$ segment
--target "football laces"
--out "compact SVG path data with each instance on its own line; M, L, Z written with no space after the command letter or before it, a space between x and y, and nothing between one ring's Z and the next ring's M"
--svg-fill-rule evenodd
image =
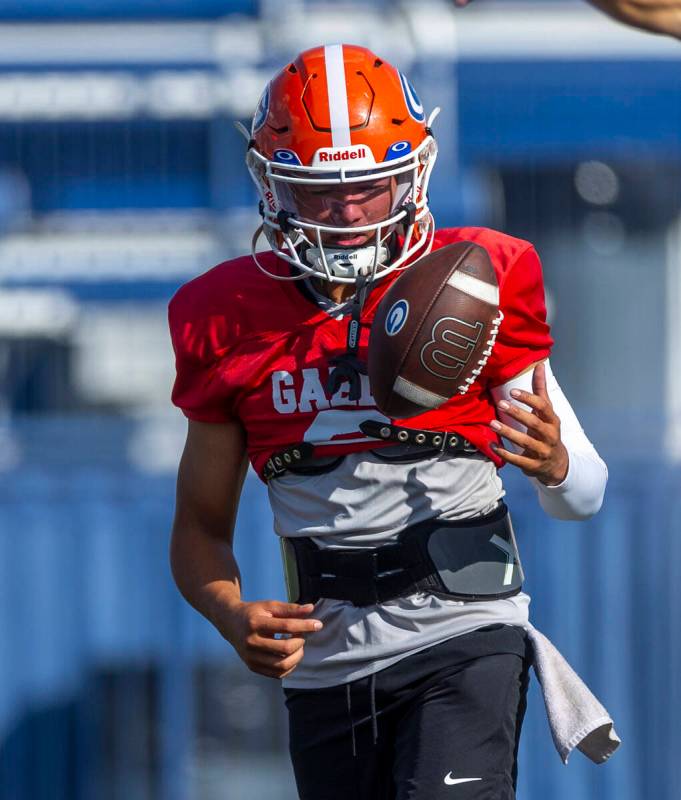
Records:
M483 352L481 358L477 363L476 368L472 371L471 376L466 378L464 383L458 387L458 394L462 395L466 394L479 376L492 353L495 342L498 334L499 328L504 317L503 313L500 309L497 315L492 322L491 327L490 336L486 343L487 347Z

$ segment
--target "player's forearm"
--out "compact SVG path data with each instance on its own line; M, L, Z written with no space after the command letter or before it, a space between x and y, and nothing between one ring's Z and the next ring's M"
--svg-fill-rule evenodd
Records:
M681 38L681 0L588 0L595 6L614 18L626 24L653 32Z
M175 523L171 542L170 559L172 572L176 585L186 600L200 613L210 621L225 635L224 626L225 610L238 605L241 600L241 581L239 569L231 547L223 536L216 535L202 528L197 524L181 524Z

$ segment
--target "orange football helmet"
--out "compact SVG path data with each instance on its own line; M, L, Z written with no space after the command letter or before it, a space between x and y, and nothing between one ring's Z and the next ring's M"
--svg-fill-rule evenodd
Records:
M435 226L427 204L428 182L438 151L429 126L440 109L436 109L428 120L416 93L404 74L365 48L349 45L327 45L303 52L272 79L261 96L252 124L246 164L261 196L260 209L264 221L253 237L253 255L259 267L277 279L257 261L256 246L262 231L276 254L299 269L292 279L313 275L333 282L354 283L359 274L373 280L405 265L411 257L429 252ZM365 196L369 199L357 225L341 225L327 213L314 216L302 198L334 195L343 204L344 192L360 204ZM385 202L370 202L383 191L391 193Z

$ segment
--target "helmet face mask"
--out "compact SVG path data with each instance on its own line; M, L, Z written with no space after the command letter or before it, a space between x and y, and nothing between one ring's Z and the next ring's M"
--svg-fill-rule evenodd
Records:
M322 180L315 181L308 184L284 184L279 188L278 195L284 209L291 213L293 218L301 222L319 226L348 227L349 234L354 227L375 224L384 221L393 215L401 203L397 200L397 186L395 177L389 177L348 184L329 184ZM411 187L400 186L400 194L403 200ZM331 239L339 239L336 235L323 234L324 243ZM368 238L366 231L363 238Z
M413 117L423 112L413 90L402 74L363 48L337 45L305 52L273 79L263 94L254 120L246 163L261 197L262 226L253 239L253 256L262 270L254 249L262 231L276 254L298 268L293 280L310 274L332 282L354 283L359 275L376 278L398 269L415 256L430 251L434 224L427 205L427 186L438 148L423 118ZM345 110L346 127L334 128L332 123ZM327 73L326 80L320 80L324 71L337 75L335 85ZM339 89L337 77L341 69L345 73ZM273 277L283 277L264 269Z

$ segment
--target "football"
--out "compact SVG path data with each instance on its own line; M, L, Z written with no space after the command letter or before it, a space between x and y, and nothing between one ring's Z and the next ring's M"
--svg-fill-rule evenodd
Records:
M436 408L458 393L464 394L478 377L492 351L502 316L499 310L499 290L495 272L487 251L479 245L466 241L443 247L423 257L397 278L381 300L371 327L368 357L368 370L372 393L380 411L390 418L405 418Z

